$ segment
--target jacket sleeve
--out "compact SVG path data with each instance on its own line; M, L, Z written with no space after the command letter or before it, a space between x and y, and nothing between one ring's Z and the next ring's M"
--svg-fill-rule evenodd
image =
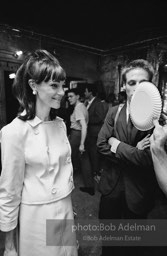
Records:
M108 112L103 125L98 135L97 143L97 147L99 152L100 153L110 158L110 160L116 161L116 158L114 153L112 153L110 149L111 147L108 143L108 139L113 136L114 137L115 137L114 132L114 120L117 108L116 109L115 107L108 111Z
M17 226L18 218L19 207L20 203L24 177L25 164L24 155L23 145L23 141L21 141L21 137L17 129L14 129L15 127L5 126L7 127L2 128L0 136L1 136L1 142L2 172L0 178L0 229L5 232L9 231L13 229Z
M134 147L130 145L123 142L121 142L118 146L116 153L116 155L115 155L117 159L122 161L123 162L131 165L135 165L136 166L146 168L144 167L150 168L148 167L153 168L153 164L150 150L149 148L142 150L137 149L137 147Z

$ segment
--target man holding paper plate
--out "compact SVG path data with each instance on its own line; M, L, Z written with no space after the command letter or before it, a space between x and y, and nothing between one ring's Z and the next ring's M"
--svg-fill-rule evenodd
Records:
M150 140L149 138L153 130L152 128L140 130L135 127L131 120L130 113L130 105L132 97L136 90L143 82L147 82L151 83L154 74L154 70L151 64L145 60L140 59L130 62L122 71L122 81L126 91L127 97L127 101L124 105L114 106L108 113L104 123L99 133L97 143L98 149L105 159L105 168L101 176L99 187L101 194L99 210L99 219L145 219L154 205L154 198L155 188L157 184L156 181L153 165L150 149ZM104 246L102 249L102 256L109 255L109 251L114 256L129 249L124 247L120 253L121 248L115 246L110 248ZM128 252L129 255L134 254L134 250ZM140 104L141 108L143 104L141 100Z

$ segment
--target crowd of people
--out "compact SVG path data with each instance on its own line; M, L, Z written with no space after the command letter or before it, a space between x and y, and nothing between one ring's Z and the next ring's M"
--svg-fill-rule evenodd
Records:
M47 51L39 49L27 55L23 63L18 70L13 85L13 92L20 105L19 113L13 121L2 128L0 132L2 167L0 179L0 230L6 233L4 256L24 256L29 255L29 248L31 248L31 256L43 255L78 256L76 236L68 232L67 220L74 220L71 193L74 188L73 175L80 172L83 178L84 186L79 188L83 193L87 193L92 196L95 194L95 182L97 182L101 196L99 204L99 219L147 219L149 212L153 209L155 201L155 192L158 185L167 196L167 118L163 115L164 121L162 126L158 120L154 120L154 128L147 131L139 131L133 124L129 116L129 110L131 99L137 87L144 81L152 81L154 74L154 69L148 61L141 59L133 60L123 68L121 78L125 91L119 93L117 102L115 96L112 92L106 98L104 94L98 94L96 85L87 83L84 92L84 102L78 88L71 88L65 93L63 88L66 78L66 73L57 59ZM142 247L137 249L129 247L123 248L115 246L102 246L102 256L115 255L142 255ZM53 236L57 237L58 246L46 246L46 223L48 218L53 220ZM65 96L69 107L61 113L61 101ZM16 232L19 242L14 242ZM61 225L59 220L65 220Z

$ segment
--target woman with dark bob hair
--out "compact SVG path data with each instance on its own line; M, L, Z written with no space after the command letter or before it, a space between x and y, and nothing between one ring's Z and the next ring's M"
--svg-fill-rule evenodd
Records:
M54 56L47 51L40 49L28 54L23 63L18 70L13 85L13 92L20 104L20 110L18 116L10 123L3 127L0 133L2 156L2 171L0 179L0 230L6 233L4 256L77 256L76 238L75 235L69 227L73 222L73 212L71 200L71 193L74 188L73 179L73 172L71 160L71 148L66 133L66 128L62 119L56 116L56 112L60 107L61 100L64 95L63 87L66 77L65 71ZM18 241L18 246L15 246L15 233L17 233Z

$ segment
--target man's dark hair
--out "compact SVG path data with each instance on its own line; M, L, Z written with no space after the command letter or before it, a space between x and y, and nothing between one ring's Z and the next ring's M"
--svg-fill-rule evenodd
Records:
M89 92L92 92L92 95L95 96L97 95L97 88L96 84L88 84L90 83L86 84L85 89L87 88Z
M69 92L70 93L74 93L75 95L79 95L80 97L80 93L78 89L79 88L72 88L67 91L67 96Z
M122 73L122 82L125 83L126 83L126 74L130 71L137 68L140 68L144 70L148 73L149 77L149 81L151 82L153 78L154 73L154 69L152 65L147 60L141 59L137 59L132 61L123 68Z

